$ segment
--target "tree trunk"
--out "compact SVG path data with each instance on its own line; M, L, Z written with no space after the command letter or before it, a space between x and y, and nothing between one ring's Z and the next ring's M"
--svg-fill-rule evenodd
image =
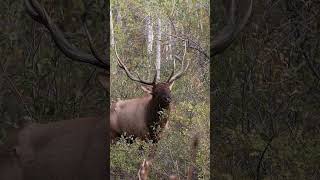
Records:
M160 71L161 61L160 63L161 59L161 20L158 16L157 23L157 45L156 60L156 71L157 75L156 80L159 81L160 79Z
M169 50L168 55L169 53L169 61L172 61L173 65L173 69L175 69L175 59L173 57L173 51L172 44L173 46L172 33L172 28L170 23L168 27L169 35L169 41L168 46Z
M147 65L148 73L147 78L150 79L150 74L152 59L153 43L154 36L153 33L153 26L150 14L146 19L147 37Z
M114 36L114 29L113 25L112 10L114 10L110 8L110 44L113 49L115 41Z

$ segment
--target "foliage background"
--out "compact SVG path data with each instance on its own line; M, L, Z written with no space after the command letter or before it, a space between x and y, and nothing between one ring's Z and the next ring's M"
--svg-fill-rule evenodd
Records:
M211 94L213 98L211 106L214 111L211 154L213 176L217 179L257 179L257 174L262 179L317 179L320 175L319 131L320 127L319 100L319 28L319 2L315 0L302 1L297 0L264 1L258 0L254 2L254 11L249 23L231 48L211 61ZM105 92L94 79L97 70L89 66L71 62L56 49L51 39L44 28L31 20L26 14L21 0L1 0L0 20L1 67L0 72L0 143L6 141L8 131L17 126L17 122L22 118L38 122L45 122L76 117L103 114L107 103ZM173 92L176 99L174 118L178 128L180 124L189 129L185 135L178 131L171 131L167 141L158 157L166 159L173 173L183 173L184 163L188 162L188 146L173 145L177 142L188 145L191 128L201 127L205 133L208 126L204 123L200 126L196 121L205 122L208 111L208 78L207 61L197 61L204 58L193 58L195 59L188 75L177 82L174 87ZM68 32L68 38L79 47L88 50L86 40L80 24L80 18L88 1L73 0L67 1L59 0L53 1L41 0L48 12L63 30ZM100 1L93 1L89 17L89 29L96 43L96 47L100 53L104 53L105 30ZM121 54L136 53L142 57L129 63L132 67L134 62L143 61L144 41L131 35L132 42L141 42L141 46L129 44L127 32L117 34L117 42L121 48ZM119 93L112 89L113 99L131 97L141 95L139 87L126 79L122 72L116 72L115 77L119 79L118 83ZM113 167L119 167L130 173L136 173L138 163L142 158L132 160L126 151L118 151L117 156L123 158L118 161L113 160ZM212 29L215 33L223 24L223 9L220 1L211 1ZM200 153L197 162L201 173L208 175L208 159L205 153ZM191 26L190 34L201 34L201 45L207 50L209 35L205 32L201 33ZM201 18L186 16L194 24L209 14L207 5ZM193 13L188 12L181 1L176 1L182 14ZM148 8L141 7L141 1L134 1L141 9L132 12L143 12ZM162 174L166 170L164 164L160 163L156 166ZM134 146L126 147L130 153L138 153ZM208 152L208 144L202 143L201 151ZM166 76L170 68L163 67L163 76ZM125 91L120 81L132 91ZM176 17L177 22L186 22L180 17ZM178 161L179 171L174 165L173 161ZM195 85L197 81L201 84L200 89ZM204 68L198 68L202 62ZM191 51L188 56L195 55ZM209 141L205 137L202 142ZM174 154L170 161L170 153ZM135 17L140 20L142 15ZM138 49L132 52L130 48ZM134 18L130 14L128 19ZM112 70L116 71L115 64ZM138 67L133 68L139 71Z
M111 1L111 5L114 27L114 36L117 49L120 56L126 63L129 69L133 72L138 72L143 78L148 79L148 71L153 77L154 71L154 64L156 55L157 17L161 19L162 40L161 43L161 81L165 81L170 75L172 68L172 60L167 58L168 52L166 49L168 42L169 27L175 27L174 35L182 37L187 37L196 42L203 48L205 53L209 55L209 2L206 0L190 1L173 1L169 0L161 1L129 0L131 1ZM159 179L166 178L170 175L175 174L184 177L186 170L190 163L190 152L191 138L196 132L200 132L201 138L200 148L197 154L197 159L196 166L198 169L198 177L201 179L209 179L209 109L209 60L201 52L187 48L186 58L191 60L191 64L189 69L185 76L175 82L172 91L174 100L173 105L174 105L169 122L170 129L165 132L165 136L160 141L157 149L155 162L151 168L152 174L150 179ZM148 154L149 143L138 142L130 145L124 143L120 143L111 146L111 169L114 176L120 178L131 177L135 177L140 164ZM126 99L144 95L140 87L142 85L128 79L124 72L117 67L114 51L112 47L111 52L111 101L114 102L118 99ZM146 19L149 14L151 18L154 30L154 52L152 56L152 62L148 62L147 50ZM176 38L175 52L178 56L182 57L183 43ZM140 145L144 145L145 153L142 153L138 150ZM180 67L179 60L177 62L177 71Z
M211 164L213 176L217 179L319 179L320 175L319 167L320 161L320 113L319 109L320 105L319 97L320 83L320 38L319 34L320 30L320 5L319 1L282 0L278 1L268 1L254 0L253 14L244 30L233 45L224 53L214 58L211 65L211 86L213 114L214 119L212 135ZM224 16L222 6L219 1L211 1L211 7L213 11L213 36L223 25Z

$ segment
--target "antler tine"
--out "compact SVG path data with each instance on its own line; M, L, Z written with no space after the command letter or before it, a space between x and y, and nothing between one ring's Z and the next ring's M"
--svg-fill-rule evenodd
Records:
M155 74L153 79L153 83L156 84L158 75L157 67L156 62L154 62L155 68Z
M156 154L157 146L158 145L155 144L151 145L149 154L148 155L147 159L144 159L140 166L138 173L138 179L141 180L147 180L149 175L150 169L153 161L154 161Z
M153 82L148 82L144 80L141 79L138 73L136 77L131 74L127 67L124 63L119 56L117 52L116 43L114 45L114 50L117 58L117 62L120 68L124 70L126 74L131 80L142 83L143 84L149 85L153 85L155 83Z
M167 81L168 83L170 80L173 76L175 72L175 62L173 62L173 68L171 73ZM172 60L175 61L175 59Z
M80 50L77 48L66 39L62 31L54 24L44 8L43 8L37 0L26 0L24 1L27 12L33 19L41 24L43 24L49 31L56 45L65 55L66 56L72 60L93 65L106 70L109 71L110 66L109 59L107 56L102 57L98 59L95 52L95 55L89 54ZM92 54L93 50L92 41L90 47ZM101 60L103 59L104 61Z
M151 164L151 162L145 159L144 159L140 166L138 173L138 180L147 180L148 178L149 173Z
M222 52L233 42L235 38L244 27L250 17L252 12L252 8L253 0L249 0L250 2L247 9L246 8L246 13L241 20L240 17L236 18L235 15L236 10L235 5L235 0L232 0L230 10L230 17L228 21L228 23L221 31L217 33L217 35L213 41L211 49L211 54L214 56Z
M181 64L181 68L178 72L178 73L174 75L174 73L175 69L173 67L173 70L170 76L167 81L167 82L171 83L176 80L180 78L187 70L190 64L190 62L188 59L187 64L186 66L184 63L186 54L187 46L187 41L185 41L184 51L183 58Z

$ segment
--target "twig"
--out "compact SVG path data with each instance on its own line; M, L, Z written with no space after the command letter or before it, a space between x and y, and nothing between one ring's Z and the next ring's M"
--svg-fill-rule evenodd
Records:
M257 170L256 169L257 173L256 180L260 180L260 168L265 154L268 148L270 147L271 143L273 140L275 136L272 136L269 140L263 151L261 155L258 163Z

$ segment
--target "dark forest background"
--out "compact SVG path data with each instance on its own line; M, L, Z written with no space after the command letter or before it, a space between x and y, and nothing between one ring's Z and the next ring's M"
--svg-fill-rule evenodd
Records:
M211 170L215 179L320 179L320 173L320 48L320 2L315 0L285 0L269 1L255 0L251 19L232 47L221 55L211 59L211 89L213 116L211 136ZM212 16L212 26L213 36L223 25L223 13L220 2L211 0L211 7L214 12Z
M95 76L98 71L93 67L89 65L73 62L64 56L56 47L47 31L43 26L31 19L24 9L24 5L22 0L1 0L0 5L1 9L0 14L0 39L1 47L0 52L1 56L0 63L0 143L5 142L7 135L7 131L18 126L18 123L28 121L41 123L79 117L85 117L105 113L107 101L105 91L102 87L96 80ZM81 16L86 12L88 13L87 22L89 30L95 43L95 47L100 54L103 54L106 48L106 38L108 27L106 27L105 6L106 2L102 1L88 1L74 0L70 1L58 0L53 1L49 0L40 1L54 21L66 34L68 39L78 47L86 51L90 52L87 40L81 24Z

